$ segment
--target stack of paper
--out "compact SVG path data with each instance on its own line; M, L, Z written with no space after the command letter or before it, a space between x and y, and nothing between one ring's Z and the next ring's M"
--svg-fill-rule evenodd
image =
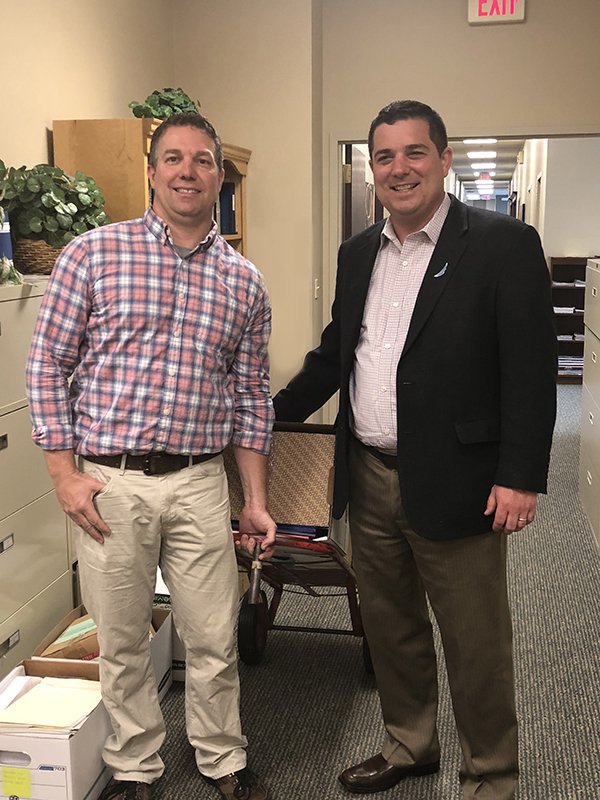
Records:
M33 679L28 678L29 688L23 693L21 685L13 686L17 678L10 682L0 696L0 731L17 727L36 727L50 729L62 729L73 730L80 726L101 700L100 687L99 682L74 678L46 678L40 679L32 686ZM7 706L3 707L10 695L16 696Z

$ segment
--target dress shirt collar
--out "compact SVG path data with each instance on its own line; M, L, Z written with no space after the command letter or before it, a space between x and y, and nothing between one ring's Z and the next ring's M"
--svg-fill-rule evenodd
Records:
M411 234L412 237L417 234L424 233L434 245L437 244L443 226L449 211L451 203L449 195L445 193L442 202L433 216L423 228ZM392 224L391 218L389 216L381 232L380 246L384 246L388 241L394 242L401 249L401 245L397 237Z
M173 242L170 233L168 225L157 215L151 207L146 210L143 219L144 223L150 232L161 244L165 245L168 243L173 247ZM205 239L190 251L189 256L198 251L204 252L210 248L217 236L218 232L216 222L213 220L213 224Z

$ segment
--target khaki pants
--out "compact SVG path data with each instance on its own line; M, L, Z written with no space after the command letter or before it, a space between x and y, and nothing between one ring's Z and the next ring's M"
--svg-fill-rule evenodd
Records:
M437 666L426 594L436 617L442 638L454 713L463 754L460 776L463 800L513 800L518 774L517 730L512 663L512 631L506 584L506 541L504 535L493 533L447 541L430 541L412 532L403 514L397 471L385 466L371 453L354 439L351 454L350 532L363 621L374 667L387 736L382 752L385 758L399 767L435 761L440 757L436 726L437 708Z
M146 476L142 472L105 467L81 459L81 470L107 483L96 497L96 506L113 533L101 545L77 528L77 547L84 604L99 628L101 689L114 731L105 744L103 758L117 779L151 783L163 774L164 766L158 752L166 734L150 659L148 634L158 563L171 596L174 621L186 650L186 726L200 772L214 779L246 766L246 739L242 736L239 715L239 686L234 638L234 620L238 605L237 570L231 530L228 491L221 455L208 461L162 476Z

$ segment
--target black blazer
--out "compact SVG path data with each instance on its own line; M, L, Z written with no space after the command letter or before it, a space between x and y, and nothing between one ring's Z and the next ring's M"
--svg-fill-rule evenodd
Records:
M545 493L556 406L556 339L548 269L536 230L508 216L469 207L451 196L451 206L418 295L405 344L397 369L398 471L405 513L414 531L431 539L450 539L490 531L492 520L483 513L493 484ZM348 451L350 436L349 384L372 270L379 249L382 221L340 245L337 281L331 321L323 332L320 345L306 356L302 370L273 398L277 420L301 421L319 408L339 389L333 513L341 517L348 500Z

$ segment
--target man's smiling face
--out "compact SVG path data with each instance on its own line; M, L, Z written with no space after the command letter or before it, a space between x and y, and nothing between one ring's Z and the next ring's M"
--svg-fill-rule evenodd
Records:
M153 209L170 226L204 227L212 222L213 209L223 182L224 172L217 167L214 142L203 130L187 126L174 126L166 130L158 145L156 164L148 166L148 176L154 192Z
M392 124L381 124L374 130L371 166L373 171L376 193L383 206L389 211L395 231L402 242L408 234L420 229L431 219L444 198L444 180L452 163L452 152L448 147L440 155L429 134L429 126L426 120L416 118L398 121Z

